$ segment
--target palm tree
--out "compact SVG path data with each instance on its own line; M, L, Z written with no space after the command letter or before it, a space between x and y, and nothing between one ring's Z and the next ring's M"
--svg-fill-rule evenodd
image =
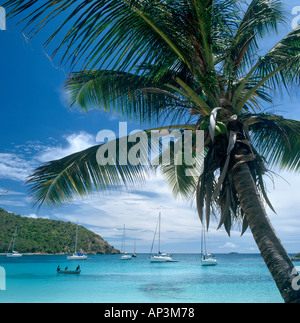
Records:
M292 31L267 52L259 55L259 45L266 36L272 36L287 19L280 0L254 0L248 5L232 0L117 0L79 1L47 1L41 5L35 0L9 0L4 4L12 16L29 12L22 20L26 22L28 36L33 36L58 16L66 15L64 20L59 20L59 28L50 36L45 45L53 44L53 39L61 39L52 57L62 53L60 61L73 71L65 84L71 106L76 106L86 112L92 109L98 109L119 114L142 124L150 124L158 129L201 130L205 131L205 157L203 173L197 177L185 177L186 165L160 165L174 193L195 198L201 222L205 216L208 227L212 212L220 218L219 227L224 226L229 235L234 222L242 222L242 234L249 228L285 302L300 302L300 293L292 288L292 282L295 276L294 266L271 224L264 207L265 203L274 210L267 196L263 177L271 166L298 172L300 168L300 122L284 118L265 109L267 104L272 105L274 90L292 92L293 86L299 85L300 51L300 26ZM144 179L151 167L120 163L121 154L116 154L115 165L100 166L95 159L100 145L55 161L51 161L39 167L28 181L36 205L58 206L70 201L76 196L82 196L97 191L116 189L121 185L132 185ZM116 148L121 144L121 138L115 141ZM74 72L80 65L82 70ZM173 151L172 162L176 157Z

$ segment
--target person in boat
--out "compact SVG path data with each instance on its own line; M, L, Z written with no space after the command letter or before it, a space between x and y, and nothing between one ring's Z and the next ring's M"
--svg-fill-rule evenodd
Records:
M77 266L76 271L79 271L80 270L80 266Z
M60 266L57 267L57 272L61 271Z
M68 269L68 265L65 269L66 272Z

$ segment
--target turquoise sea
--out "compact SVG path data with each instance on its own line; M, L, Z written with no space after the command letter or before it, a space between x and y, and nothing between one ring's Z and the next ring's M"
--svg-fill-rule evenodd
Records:
M180 262L172 263L149 263L149 254L138 254L137 258L127 261L121 261L119 255L98 255L90 256L91 260L78 262L67 261L65 256L24 256L18 259L13 259L0 256L0 266L4 268L6 273L6 291L0 290L0 303L251 303L282 303L282 299L271 276L260 255L250 254L217 254L219 264L215 267L200 267L200 254L179 254L172 256ZM81 275L57 275L56 270L58 264L63 269L67 266L71 269L75 269L79 263L82 270Z

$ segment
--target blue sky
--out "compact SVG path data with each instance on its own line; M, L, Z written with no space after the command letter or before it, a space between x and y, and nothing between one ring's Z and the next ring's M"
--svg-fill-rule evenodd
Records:
M9 211L25 216L50 218L76 222L78 218L79 223L99 234L116 247L120 247L123 224L127 226L128 247L136 239L138 252L149 252L152 241L158 213L162 211L162 246L169 252L200 252L200 240L201 226L194 206L183 200L175 200L162 177L158 174L133 192L125 192L87 197L83 200L76 200L70 205L57 209L41 209L39 212L31 207L24 182L33 169L41 163L64 156L96 144L96 134L103 129L117 130L120 119L116 116L98 112L92 112L86 115L79 112L67 110L63 90L63 85L66 75L64 71L55 67L49 60L42 49L43 33L28 43L22 35L22 28L8 20L7 31L0 31L0 95L1 99L0 156L0 192L12 188L10 192L0 200L0 206ZM286 249L290 252L300 252L300 236L299 191L300 175L279 172L285 179L276 179L274 191L273 182L269 182L270 197L277 211L277 215L269 214L273 224ZM217 224L213 222L209 234L209 245L212 251L218 253L235 251L242 252L257 252L257 248L249 231L241 238L239 228L235 228L230 239L223 229L216 231ZM274 110L288 118L300 119L299 91L295 91L295 96L293 100L285 95L276 97ZM299 1L287 1L288 12L292 12L293 7L300 5ZM273 38L264 43L264 48L268 48L277 40ZM281 36L292 30L291 25L279 31ZM130 124L129 129L139 129L139 125Z

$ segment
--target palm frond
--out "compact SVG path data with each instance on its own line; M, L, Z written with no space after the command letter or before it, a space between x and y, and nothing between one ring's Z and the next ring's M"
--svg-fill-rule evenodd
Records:
M229 43L227 35L237 16L238 9L235 1L187 0L158 0L154 6L152 1L144 0L92 0L79 2L74 0L56 1L50 0L41 5L35 0L9 0L4 3L11 17L32 11L22 21L25 25L28 36L33 36L49 24L54 25L56 30L45 43L47 47L54 39L60 43L50 56L54 58L59 52L63 53L61 59L62 64L70 63L71 70L80 65L82 70L105 69L138 73L140 70L137 66L145 67L149 64L153 64L163 70L178 61L186 67L198 81L210 102L214 105L216 100L214 92L219 90L218 80L214 69L215 57L219 55ZM63 20L56 21L62 15ZM162 73L161 69L156 75Z
M285 22L286 16L281 1L275 0L276 1L260 0L253 0L248 6L246 11L240 19L240 23L231 42L231 47L226 59L225 68L227 70L234 75L238 70L243 60L246 62L245 67L250 66L253 56L258 51L258 40L273 32L277 32L280 25ZM245 69L242 69L243 72Z
M195 165L191 165L185 162L184 130L196 130L196 125L172 125L165 127L161 127L140 132L134 135L110 141L105 144L101 144L58 160L48 162L36 169L26 183L29 187L34 206L58 206L70 202L75 198L83 197L96 191L101 192L116 190L125 187L130 189L144 182L148 175L160 169L170 184L175 195L190 196L195 190L195 180L199 175L202 158L198 156ZM174 149L174 141L169 141L169 147L160 144L160 140L164 137L168 137L175 128L180 135L182 153ZM153 132L156 136L158 140L153 140ZM137 143L136 141L139 137L144 138ZM168 158L163 159L164 155Z
M69 59L72 67L79 63L83 65L84 69L104 66L113 69L130 69L138 64L136 62L152 62L156 60L162 62L164 58L173 55L185 61L183 51L177 48L174 36L165 33L169 28L164 28L161 22L162 14L167 20L171 5L150 6L147 1L125 0L118 0L82 1L79 5L77 1L48 1L41 5L36 1L24 1L11 0L4 3L12 17L30 9L34 10L25 18L30 37L34 35L59 16L64 14L65 18L54 33L46 40L45 45L49 45L52 40L58 37L63 38L52 54L52 58L61 50L63 51L62 62L66 63ZM162 55L167 50L169 55Z
M175 197L181 196L188 200L192 200L195 194L197 185L197 180L200 175L202 167L202 158L198 158L193 166L189 165L184 162L184 154L183 150L180 154L175 154L173 145L171 148L171 155L170 164L160 164L159 168L166 179L172 192ZM161 158L161 154L159 157Z
M299 26L291 32L279 42L268 52L264 56L259 58L257 62L242 80L236 88L234 92L233 104L236 105L236 112L240 114L247 101L261 88L265 86L270 89L274 90L282 88L282 84L289 93L289 91L291 86L299 83L300 53L300 26ZM245 88L249 89L242 99L239 99L240 94Z
M298 171L300 168L300 122L295 120L286 119L278 115L266 114L256 114L249 117L247 121L251 134L253 146L256 148L260 155L265 157L269 166L270 167L275 166L292 171Z
M196 192L196 190L198 179L201 174L203 167L204 155L201 150L202 146L201 137L196 135L197 125L190 125L187 124L183 125L172 125L165 127L160 127L151 131L159 130L161 135L167 138L172 135L167 147L161 147L153 163L157 169L159 169L166 179L172 192L175 197L181 196L191 201ZM177 130L175 135L173 130ZM189 134L185 131L188 130Z
M176 124L179 119L182 123L183 119L189 120L190 116L189 111L194 108L196 103L191 101L188 95L185 98L179 88L174 87L170 88L170 84L157 83L152 79L145 76L140 76L129 73L104 70L105 71L90 71L73 73L67 81L65 86L70 106L76 106L85 112L98 109L110 113L114 113L133 121L143 124L158 124L168 120Z
M128 154L135 144L128 142L125 148L120 146L122 138L109 142L115 153L110 156L109 163L105 165L100 162L98 157L99 149L107 149L106 144L101 144L63 158L62 159L48 162L36 169L34 173L28 178L27 185L29 186L32 197L33 204L40 207L43 205L48 206L60 206L61 204L68 203L76 197L81 197L92 193L96 190L101 192L113 190L117 190L124 186L129 188L143 182L150 171L148 165L127 163L121 162L125 157L127 161ZM142 148L146 154L149 147L147 140L147 145ZM104 151L101 156L107 153Z

